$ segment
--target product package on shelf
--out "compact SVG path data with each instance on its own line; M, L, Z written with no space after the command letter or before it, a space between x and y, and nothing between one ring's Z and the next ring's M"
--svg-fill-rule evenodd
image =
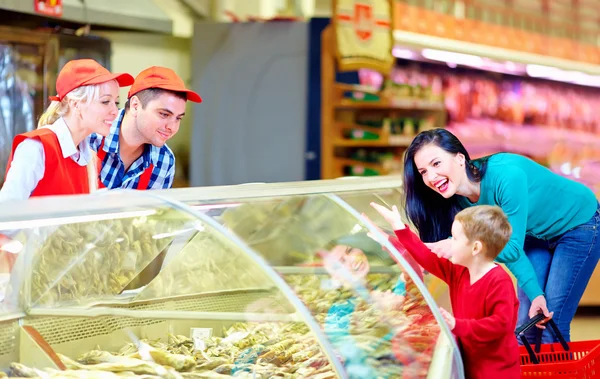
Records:
M336 115L336 126L339 130L339 139L334 142L335 161L340 176L369 176L402 174L401 160L403 152L415 135L424 130L428 130L441 125L440 109L444 109L441 100L432 98L432 91L427 80L420 80L414 86L397 86L388 80L381 91L371 85L357 86L337 84L348 94L352 94L353 104L362 106L354 110L350 103ZM361 96L355 95L365 90L364 96L376 93L378 97L371 106L368 100L360 102ZM405 91L407 97L402 97Z
M384 81L382 75L374 71L365 69L359 71L359 77L361 85L374 91L380 91L380 99L386 101L390 104L400 107L411 108L429 108L434 109L443 107L443 85L441 76L435 74L431 75L414 70L394 70L388 79Z
M467 69L455 69L412 62L410 66L397 65L389 76L396 95L409 98L422 93L418 84L426 77L431 85L432 93L441 93L448 116L447 128L458 136L474 158L500 152L511 152L528 156L558 173L582 182L597 191L600 187L600 154L597 148L600 141L600 115L594 111L600 104L600 89L590 86L561 83L531 78L517 78L513 76ZM380 74L370 71L361 75L361 84L376 84ZM427 129L420 126L415 132Z

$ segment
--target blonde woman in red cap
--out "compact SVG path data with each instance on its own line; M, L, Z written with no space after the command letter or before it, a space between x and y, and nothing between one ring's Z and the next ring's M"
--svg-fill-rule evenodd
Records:
M50 98L52 102L39 121L37 130L19 135L14 139L5 182L0 193L0 201L19 199L26 199L33 196L84 194L90 192L90 186L96 186L96 169L92 151L89 147L89 136L93 133L107 135L118 113L119 87L132 85L133 77L128 74L113 74L92 59L70 60L58 75L56 86L58 95Z
M136 78L128 94L128 101L111 128L109 134L104 138L98 135L92 135L90 142L92 148L98 152L99 164L99 187L137 189L141 190L171 188L175 171L175 156L165 143L179 130L181 120L185 114L187 100L198 103L203 101L197 93L186 88L182 79L171 69L154 66L141 72Z

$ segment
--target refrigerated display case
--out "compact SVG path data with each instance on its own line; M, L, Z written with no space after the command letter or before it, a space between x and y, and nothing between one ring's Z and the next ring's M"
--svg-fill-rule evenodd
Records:
M0 218L0 233L21 242L3 304L25 312L19 320L16 355L11 356L12 370L26 373L35 368L49 375L67 375L60 367L79 378L99 370L169 377L314 377L327 378L408 377L463 378L459 352L433 301L411 267L381 233L338 196L327 194L272 196L233 202L222 212L209 201L202 212L154 193L112 191L86 196L34 199L21 203L7 204ZM277 213L278 225L261 223L250 239L218 222L219 217L246 225L265 208ZM354 247L348 238L370 234L370 247ZM384 292L396 288L400 275L411 284L402 295Z
M315 246L346 246L350 249L357 249L365 253L371 268L379 274L371 277L381 288L398 287L397 274L390 270L396 258L371 239L364 230L350 230L350 225L343 225L344 217L335 213L333 206L317 201L313 198L326 195L350 207L350 212L357 218L364 214L383 230L392 234L386 221L370 206L371 201L390 206L395 205L400 209L404 209L401 203L402 195L402 182L400 177L373 178L352 178L290 183L257 183L232 186L180 189L164 191L160 194L181 201L213 218L232 231L267 260L292 287L301 279L301 270L293 266L322 266L322 260L313 254ZM450 307L447 286L440 280L430 275L423 276L418 265L406 254L402 267L412 267L420 285L424 280L426 290L419 288L417 292L426 294L431 305L436 299L439 305ZM400 287L410 291L417 287L410 274ZM292 254L284 255L279 253L287 248L292 250ZM308 299L312 307L319 307Z
M330 180L324 180L278 183L254 183L238 185L173 189L155 192L160 195L180 201L200 211L205 211L227 227L231 229L232 225L220 216L226 210L236 206L240 201L251 202L255 199L261 200L270 197L291 197L301 195L334 194L340 198L359 214L364 214L380 228L390 234L393 232L386 221L370 205L371 201L391 207L395 204L402 214L405 208L402 202L403 197L402 180L400 176L370 177L369 178L349 177ZM423 279L428 291L441 307L451 308L447 284L432 275L425 275ZM351 237L353 245L368 248L373 242L363 233ZM243 225L235 227L239 230ZM262 210L265 214L270 211Z

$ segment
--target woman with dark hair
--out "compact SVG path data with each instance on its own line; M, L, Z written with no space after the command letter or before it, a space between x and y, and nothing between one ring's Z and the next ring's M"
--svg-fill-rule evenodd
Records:
M499 153L473 161L457 137L445 129L435 129L422 132L413 140L405 155L404 168L404 180L407 216L418 230L421 239L438 255L445 257L454 216L462 209L475 205L499 205L509 218L513 231L510 241L496 260L504 263L517 279L520 305L519 325L540 312L550 316L548 309L552 310L554 319L564 337L570 341L570 325L579 303L600 256L598 229L600 225L600 206L593 192L584 185L565 178L523 156L507 153ZM552 333L544 333L542 340L545 344L554 341Z

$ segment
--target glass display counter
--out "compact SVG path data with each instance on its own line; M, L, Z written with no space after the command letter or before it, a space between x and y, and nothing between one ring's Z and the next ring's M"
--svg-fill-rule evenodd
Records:
M381 233L364 222L358 213L339 197L326 194L275 196L218 202L202 201L206 207L198 210L166 197L164 193L114 191L85 196L37 199L6 205L0 219L0 231L16 248L1 306L19 316L15 329L15 351L0 363L9 374L33 377L108 377L219 378L223 377L282 378L463 378L462 366L456 345L418 275Z
M303 283L303 288L310 287L321 292L318 296L312 292L304 297L301 291L296 291L320 322L322 327L327 330L323 322L332 310L341 307L333 301L321 303L312 298L338 299L339 288L332 288L329 293L325 291L327 279L322 277L324 262L318 251L338 251L343 248L349 254L362 253L370 268L364 278L368 288L374 289L375 297L381 291L392 290L400 296L406 296L405 310L426 309L423 314L441 320L429 291L440 297L447 294L446 285L438 279L415 271L420 268L409 256L401 256L391 247L376 243L370 236L360 220L360 214L364 213L380 227L390 233L389 226L369 204L374 202L403 209L400 178L386 178L368 178L290 183L254 184L234 186L180 189L165 191L160 195L183 201L193 208L213 218L230 230L265 258L294 290L297 283ZM424 316L421 332L426 334L431 320ZM351 307L349 313L361 318L360 312ZM421 323L416 315L413 325L417 329Z
M220 215L230 208L236 208L238 204L268 201L274 198L330 194L335 195L359 214L364 214L379 227L391 235L392 233L387 222L370 205L371 201L390 207L396 205L400 212L404 211L402 183L401 176L387 176L385 177L353 177L330 180L324 180L281 183L257 183L226 186L173 189L156 192L162 196L183 202L191 207L212 217L230 229L234 224L229 220L223 219ZM444 282L432 275L427 274L421 277L424 282L426 288L438 305L447 309L451 309L448 287ZM355 246L364 247L372 246L372 241L363 233L358 233L351 236L352 242ZM245 229L244 224L235 220L236 230ZM246 217L247 222L258 222L261 220L252 220ZM263 208L264 218L270 212ZM242 231L242 237L249 237L246 233ZM254 241L244 240L252 246ZM278 221L271 220L272 224L278 225ZM277 252L279 247L273 247ZM264 225L265 230L270 226Z

